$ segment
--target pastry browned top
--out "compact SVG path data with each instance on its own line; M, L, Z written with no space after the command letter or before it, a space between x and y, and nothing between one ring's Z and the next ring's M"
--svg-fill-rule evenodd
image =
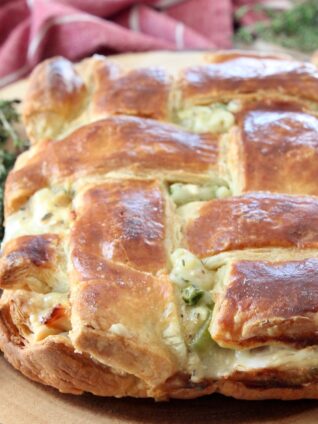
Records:
M318 190L315 182L318 176L316 165L316 161L318 157L318 116L306 112L294 104L285 103L263 107L260 103L254 108L242 113L239 119L239 127L232 132L234 148L230 155L237 153L237 157L231 159L237 163L234 173L237 177L237 188L239 192L265 190L282 193L318 195Z
M169 119L169 95L171 82L168 74L161 68L151 67L153 68L136 69L122 75L117 66L106 62L98 64L95 70L94 79L96 90L93 99L93 105L94 113L101 114L105 113L134 115L161 120L165 120Z
M196 102L210 102L216 99L230 99L234 96L252 95L256 98L259 96L265 97L270 95L279 97L282 96L301 98L305 100L317 101L318 75L317 68L311 64L306 64L294 61L278 60L275 58L244 57L233 55L233 57L219 62L199 67L194 67L186 69L183 74L182 85L182 90L185 97Z
M218 166L218 142L215 137L208 135L191 134L169 124L160 123L153 120L123 116L97 121L79 129L61 141L40 144L31 152L26 153L27 157L22 166L18 166L15 171L10 174L6 187L6 206L8 214L13 212L35 192L40 189L68 178L74 181L80 177L96 175L103 175L113 171L140 176L157 175L161 174L164 178L186 180L192 178L202 179L210 173L216 173Z
M260 192L231 198L211 200L202 204L197 217L186 222L184 230L184 242L188 249L200 257L204 257L224 251L250 248L281 247L318 248L318 198L275 194Z
M235 348L255 347L266 345L271 342L293 344L300 346L317 344L318 281L318 261L316 257L310 259L273 262L265 261L237 261L230 265L229 273L224 283L224 288L217 293L215 312L211 330L212 337L223 346Z
M76 215L76 219L73 229L71 242L74 247L73 254L77 264L76 268L85 278L94 279L100 278L103 274L103 270L109 260L126 264L132 268L153 273L166 268L167 256L164 244L166 236L165 231L165 203L160 185L156 181L146 180L123 180L97 185L87 190L80 200L80 206ZM106 272L104 278L108 277Z

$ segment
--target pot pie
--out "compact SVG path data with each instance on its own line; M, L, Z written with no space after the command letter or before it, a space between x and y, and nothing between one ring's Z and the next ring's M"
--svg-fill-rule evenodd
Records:
M32 74L23 108L23 119L32 147L20 156L7 181L5 193L5 233L0 264L0 285L3 290L0 307L0 346L9 362L32 380L55 387L62 392L77 394L88 392L101 396L171 398L192 398L216 392L242 399L285 399L318 398L318 70L313 64L294 61L287 57L237 52L219 53L155 53L117 57L113 61L97 55L75 65L62 58L49 59L38 66ZM139 67L140 60L146 58L147 67Z

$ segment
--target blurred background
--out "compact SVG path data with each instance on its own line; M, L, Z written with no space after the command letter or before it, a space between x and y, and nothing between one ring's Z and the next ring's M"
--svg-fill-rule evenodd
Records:
M0 0L0 88L27 75L37 63L46 58L56 55L62 55L74 61L95 53L109 54L136 51L144 51L162 49L182 50L187 49L226 49L235 47L269 51L286 51L301 59L309 58L318 47L318 0L143 0Z

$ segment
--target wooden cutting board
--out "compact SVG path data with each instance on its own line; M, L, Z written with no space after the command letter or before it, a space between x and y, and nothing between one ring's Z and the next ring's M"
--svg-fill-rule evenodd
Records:
M126 424L130 423L145 424L235 424L318 424L318 401L292 401L288 402L276 401L240 401L218 395L214 395L190 401L175 401L157 403L152 400L100 398L89 395L77 396L60 394L55 390L30 381L12 368L0 353L0 424ZM23 80L0 91L0 99L23 98L27 81ZM162 62L162 58L158 56L158 62Z
M147 424L205 424L209 423L228 424L275 424L318 424L318 401L293 401L289 402L273 401L239 401L218 395L214 395L190 401L173 401L158 403L151 400L100 398L89 395L77 396L60 394L54 390L29 381L17 372L1 357L0 362L0 424L7 424L115 424L126 424L130 423Z

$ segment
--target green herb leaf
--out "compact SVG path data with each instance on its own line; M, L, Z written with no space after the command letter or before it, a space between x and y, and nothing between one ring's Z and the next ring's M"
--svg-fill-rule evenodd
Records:
M204 293L203 291L192 285L191 286L185 287L182 291L182 297L185 303L191 306L193 306L197 304L197 303L203 295Z
M0 237L3 238L3 229L2 225L3 221L3 211L4 187L7 176L14 164L17 156L21 151L27 147L27 141L20 138L16 130L14 125L19 122L20 118L18 111L16 109L16 105L21 102L18 100L9 100L11 101L0 100ZM10 147L10 140L12 145Z
M214 342L213 341L209 332L209 327L212 315L212 312L210 311L208 316L192 340L190 344L190 348L193 349L198 350L202 350L209 346L210 342Z
M235 38L239 41L249 44L256 38L260 38L271 43L280 45L286 48L300 50L303 52L313 52L318 47L318 2L315 0L306 0L295 6L289 10L280 12L269 9L264 7L263 10L271 20L268 22L260 22L240 29L237 33Z

